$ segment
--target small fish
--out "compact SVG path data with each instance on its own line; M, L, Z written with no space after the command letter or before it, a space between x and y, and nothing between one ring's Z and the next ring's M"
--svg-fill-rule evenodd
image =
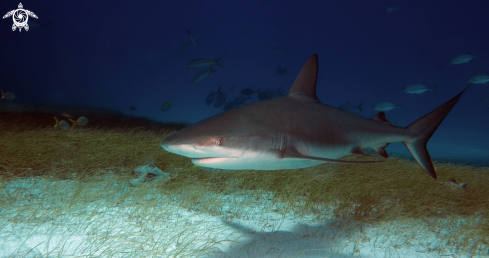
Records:
M357 106L355 106L352 104L348 103L338 106L338 109L345 110L343 111L351 112L356 109L358 109L363 112L362 108L363 102Z
M188 42L184 45L182 46L176 51L175 56L175 57L179 57L179 56L183 55L183 54L188 47L192 45L192 44L190 41Z
M1 95L1 99L12 100L17 96L11 92L5 92L4 94L4 92L0 90Z
M215 104L214 102L214 107L220 107L224 105L226 97L226 93L218 92L220 93L216 95Z
M58 117L54 117L55 121L55 123L54 127L58 127L62 129L62 130L66 130L70 129L70 125L64 120L59 121L57 118Z
M436 95L436 87L437 89L438 85L433 86L435 87L429 88L425 87L424 85L418 84L407 85L403 90L403 92L411 94L420 94L424 92L429 90L434 92Z
M72 127L73 129L76 125L81 126L86 126L84 125L88 124L88 119L86 117L82 116L83 117L79 117L76 121L72 119L69 119L72 123L71 129Z
M259 101L263 101L264 100L278 98L283 96L284 95L284 91L283 91L280 86L277 90L268 89L262 90L264 91L259 92L258 97Z
M393 109L397 107L400 108L405 104L397 105L393 104L389 102L378 102L372 106L373 109L379 111L388 111Z
M188 36L189 34L190 41L188 42L191 42L194 47L196 47L196 43L190 31L191 30L187 30Z
M211 89L211 91L207 97L206 100L206 105L210 105L213 101L214 103L215 97L216 99L216 94L220 93L220 90L222 86L220 86L217 92L213 92Z
M247 101L245 100L251 99L251 97L247 95L241 95L237 97L231 102L236 106L238 106L243 104Z
M190 32L191 31L187 31L187 32L189 36L189 41L185 44L180 47L175 54L175 57L178 57L182 55L188 47L192 46L196 47L195 41L193 37Z
M164 102L160 109L162 110L160 111L166 111L171 107L172 103L171 101L167 101L165 102Z
M288 71L287 73L286 67L282 68L278 68L277 70L277 74L282 75L288 74Z
M219 62L219 61L223 56L220 57L214 60L211 60L203 58L195 59L190 62L187 66L187 67L192 68L202 68L214 65L217 65L223 67Z
M484 84L488 82L489 82L489 75L487 75L483 74L483 75L472 76L467 82L467 83L478 84Z
M130 106L130 110L133 111L135 111L137 108L134 106Z
M241 94L243 95L250 96L254 93L256 92L259 93L261 89L257 90L256 91L250 88L244 88L241 90Z
M193 82L198 82L204 79L207 75L211 73L216 72L215 70L212 70L212 66L209 70L202 72L198 74L194 77Z
M226 102L224 98L224 106L223 110L226 111L227 111L234 108L235 106L236 105L232 102Z
M466 63L475 58L481 59L480 58L478 55L463 54L453 57L449 62L449 64L461 64Z

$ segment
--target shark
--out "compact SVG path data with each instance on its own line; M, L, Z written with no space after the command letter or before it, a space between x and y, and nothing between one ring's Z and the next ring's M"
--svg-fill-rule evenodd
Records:
M401 142L405 145L422 169L432 178L438 179L427 146L427 142L470 85L457 95L434 110L405 127L394 126L387 120L384 112L379 112L372 118L367 118L321 103L316 94L316 87L318 72L318 55L312 55L304 65L286 96L252 103L212 116L182 129L166 137L161 143L161 147L169 152L191 158L192 163L198 166L226 170L274 170L306 168L326 163L340 163L349 164L382 162L386 160L347 161L339 158L352 154L366 155L362 149L371 148L384 158L388 157L385 147L394 142Z

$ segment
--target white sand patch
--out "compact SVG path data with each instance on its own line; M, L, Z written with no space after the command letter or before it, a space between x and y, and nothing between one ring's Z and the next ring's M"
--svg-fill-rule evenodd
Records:
M374 226L363 223L347 222L325 217L327 210L318 214L301 215L293 212L284 213L280 203L274 203L272 194L264 193L257 197L246 192L223 195L208 193L206 198L220 199L223 205L211 214L200 210L196 204L195 209L181 208L186 196L164 196L149 185L133 188L126 184L115 184L110 175L100 182L87 184L69 180L59 181L50 181L40 178L20 180L0 183L1 208L0 213L0 257L211 257L417 257L474 257L462 252L464 245L470 245L470 240L456 248L449 244L447 238L456 228L437 229L423 222L411 220L379 224ZM487 255L487 247L478 247L480 255Z

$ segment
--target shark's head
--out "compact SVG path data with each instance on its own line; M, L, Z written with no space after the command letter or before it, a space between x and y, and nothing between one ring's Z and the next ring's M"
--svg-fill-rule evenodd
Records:
M237 108L206 119L182 129L164 139L161 143L162 148L169 152L191 158L193 163L199 166L226 169L254 169L257 161L271 155L268 143L276 135L268 135L262 125L261 127L262 122L252 116L244 115L243 112L248 112L248 109Z

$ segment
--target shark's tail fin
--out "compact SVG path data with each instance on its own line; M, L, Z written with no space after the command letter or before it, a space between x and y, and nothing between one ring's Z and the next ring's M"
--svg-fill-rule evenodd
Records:
M441 123L470 85L465 88L465 89L456 96L431 112L422 117L406 127L409 134L413 136L412 139L404 141L403 142L418 163L429 175L435 179L438 179L434 169L431 158L426 147L428 141Z

